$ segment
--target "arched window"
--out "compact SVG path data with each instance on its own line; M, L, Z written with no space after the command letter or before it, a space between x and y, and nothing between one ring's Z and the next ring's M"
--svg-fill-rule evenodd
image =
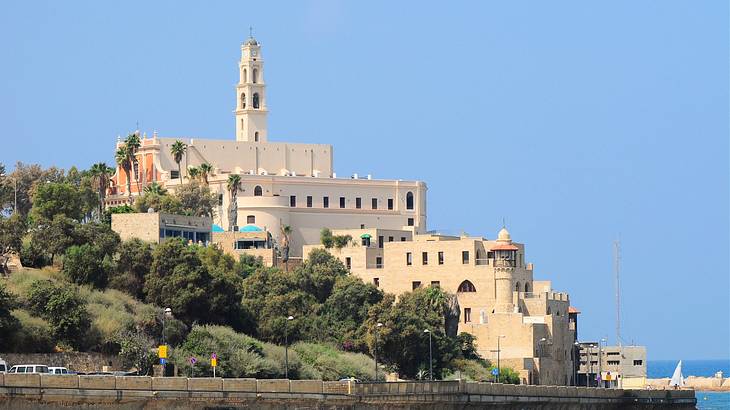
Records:
M406 195L406 209L409 210L413 210L414 208L414 199L413 194L412 192L408 192Z
M254 138L255 142L259 142L259 133L257 130L254 134Z
M242 130L246 127L245 126L244 119L241 119L240 122L241 131Z
M520 284L518 281L515 286L515 291L519 292L521 289Z
M526 282L524 287L524 291L526 292L530 292L529 282Z
M254 93L253 96L253 107L254 109L258 109L259 107L259 95L258 93Z
M257 83L258 71L255 67L253 70L253 74L252 81L253 83Z
M246 97L245 93L241 93L240 99L240 103L241 109L245 109L246 107Z
M254 189L254 196L262 196L262 187L257 185Z
M248 215L247 218L247 224L255 224L255 216L253 215Z
M547 309L547 315L550 315L551 313L551 309L549 306Z
M247 74L247 69L244 68L243 73L242 79L243 83L246 83L248 81Z
M468 280L464 280L459 286L457 292L476 292L476 289L474 285Z

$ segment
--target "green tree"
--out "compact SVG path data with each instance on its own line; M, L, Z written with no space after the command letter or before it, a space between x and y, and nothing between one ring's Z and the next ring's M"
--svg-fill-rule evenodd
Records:
M433 306L426 289L421 288L411 292L404 293L400 296L397 302L393 304L393 295L386 296L381 303L372 307L369 312L368 327L372 336L377 322L385 324L379 331L379 354L385 363L390 365L407 377L411 378L415 377L419 370L428 369L429 345L429 335L423 331L428 329L431 333L432 339L434 379L440 378L443 370L455 358L459 357L459 347L455 338L448 337L445 332L443 314L438 308ZM370 336L369 343L372 349L374 338Z
M157 358L154 348L154 341L145 333L138 329L120 332L116 337L116 341L120 348L118 354L123 366L127 368L135 368L138 375L149 375Z
M190 166L187 170L187 176L190 181L197 181L200 176L200 170L199 168L194 166Z
M138 299L144 298L143 292L144 278L149 271L152 261L152 249L150 244L139 239L135 238L130 240L122 242L117 249L117 254L115 259L116 273L110 278L109 287L128 293Z
M71 184L65 183L46 183L38 185L33 196L32 218L37 219L53 220L56 215L62 215L75 220L81 220L82 214L82 201L77 188Z
M137 196L134 207L137 212L147 212L151 208L158 212L174 214L183 214L184 212L182 203L178 197L167 194L166 190L159 191L145 191L141 196Z
M182 211L185 215L213 217L214 213L214 209L217 204L217 199L215 195L211 193L209 187L198 182L194 181L176 188L174 196L181 202Z
M229 227L229 231L233 231L237 223L237 194L240 188L241 184L241 179L240 175L235 174L231 174L228 178L227 183L227 189L229 193L228 219Z
M320 249L315 249L308 254L308 259L294 270L292 276L295 281L298 288L303 290L314 296L319 303L324 303L327 298L331 295L334 284L337 279L348 275L348 271L341 261L333 256L327 251Z
M323 228L320 232L320 241L323 246L327 249L329 249L333 247L334 241L332 233L330 229L328 228Z
M14 206L15 202L15 193L17 190L17 210L14 210L22 216L27 216L31 210L33 201L33 193L37 185L48 182L59 183L65 182L65 179L63 170L53 167L46 169L37 164L25 164L21 162L17 162L14 170L8 177L2 178L2 181L8 189L12 189L13 201L4 201L3 205L6 204Z
M7 218L0 216L0 274L7 272L7 263L9 260L11 253L20 253L22 248L22 241L26 231L25 219L15 212L11 217Z
M163 195L167 194L167 190L156 182L152 182L150 185L146 186L143 190L144 193L151 193L159 195Z
M121 241L120 236L107 225L100 223L86 223L84 224L75 224L73 235L75 245L92 244L100 250L102 256L113 256L117 249Z
M52 221L45 220L35 221L34 225L31 230L31 239L34 249L41 250L49 255L51 264L55 261L55 255L63 254L67 248L73 245L75 240L75 230L78 223L62 214L60 214L54 217Z
M0 282L0 336L0 351L8 351L11 347L12 336L20 329L20 323L10 312L17 307L17 298L11 293L7 291L4 283Z
M55 338L69 344L74 348L81 349L85 346L86 338L91 322L85 303L78 293L77 289L72 285L57 285L47 280L40 280L31 284L27 296L29 305L34 312L42 317L50 323L53 334Z
M239 261L235 264L234 269L236 273L240 278L244 279L248 277L253 274L256 270L264 267L263 257L259 256L258 257L248 254L241 254L239 257Z
M97 288L105 288L110 274L114 269L112 260L109 255L105 255L103 251L100 247L86 243L82 245L76 245L72 246L66 250L62 270L71 281L79 285L86 284L91 285Z
M106 194L111 182L111 178L116 170L110 167L104 162L100 162L92 165L90 169L90 174L92 178L93 184L97 191L98 197L98 214L100 219L104 213L104 206Z
M187 150L187 145L180 140L176 140L171 147L171 153L173 156L173 158L176 163L178 167L178 174L180 183L182 186L182 176L181 167L180 163Z

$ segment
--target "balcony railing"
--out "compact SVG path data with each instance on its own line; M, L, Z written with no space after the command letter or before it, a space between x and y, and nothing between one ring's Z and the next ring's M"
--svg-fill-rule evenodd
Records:
M490 265L490 259L482 258L478 258L480 259L475 259L476 263L476 265L486 265L486 266Z

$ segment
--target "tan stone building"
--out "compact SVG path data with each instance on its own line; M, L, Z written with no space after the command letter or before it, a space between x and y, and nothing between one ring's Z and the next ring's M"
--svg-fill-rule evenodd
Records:
M408 231L371 229L333 230L333 235L349 235L353 238L346 247L328 249L356 275L390 293L398 295L425 286L438 286L457 296L461 313L459 331L476 335L478 352L484 357L496 362L499 337L499 353L501 362L519 372L523 383L568 385L574 383L574 343L576 339L576 314L569 315L570 304L568 294L552 290L550 281L538 281L533 276L533 264L525 262L525 246L512 241L506 229L500 230L497 240L489 240L479 237L462 237L422 234L411 235ZM304 250L305 254L323 245L307 245Z
M148 213L136 213L112 214L111 228L120 235L121 240L137 238L147 242L160 243L168 238L179 237L196 244L208 244L211 240L211 218L150 212Z
M180 164L183 183L187 181L186 169L206 163L213 165L213 172L208 178L211 190L219 199L213 223L231 231L227 210L231 199L226 187L229 175L236 174L241 176L241 186L237 196L237 226L253 225L271 233L274 245L281 243L281 226L291 226L290 256L300 257L303 244L319 243L319 232L323 227L338 228L372 227L403 230L421 233L426 231L426 184L419 181L387 180L353 174L343 178L336 175L333 164L333 146L326 144L306 144L269 141L267 129L267 104L263 61L260 44L251 37L242 46L235 100L235 139L214 140L183 137L159 137L155 132L150 139L146 134L141 135L141 146L136 156L137 161L131 173L130 196L135 196L147 185L156 182L172 190L182 181L170 149L177 139L187 144L187 151ZM118 168L106 204L115 205L129 202L125 173Z

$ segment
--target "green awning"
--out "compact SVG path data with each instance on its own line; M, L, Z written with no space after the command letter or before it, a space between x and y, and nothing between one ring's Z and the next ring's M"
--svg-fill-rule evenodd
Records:
M371 237L371 235L366 233L359 236L363 239L370 239Z

